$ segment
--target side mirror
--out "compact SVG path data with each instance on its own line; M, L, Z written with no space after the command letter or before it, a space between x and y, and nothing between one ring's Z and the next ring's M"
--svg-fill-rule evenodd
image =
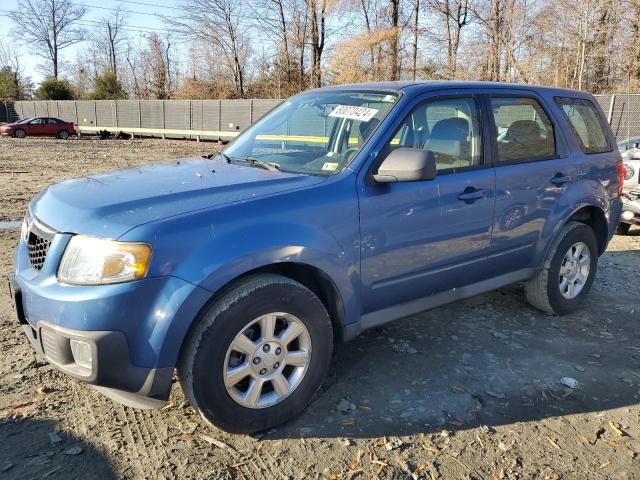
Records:
M431 180L436 177L436 163L433 151L407 148L399 148L392 151L383 161L380 165L376 174L373 175L373 179L378 183L410 182Z

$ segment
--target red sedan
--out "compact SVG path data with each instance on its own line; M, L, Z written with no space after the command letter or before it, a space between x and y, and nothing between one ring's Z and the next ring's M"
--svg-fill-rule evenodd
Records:
M27 136L54 136L63 139L67 139L71 135L76 135L76 128L74 122L67 122L56 118L48 117L40 117L36 118L29 118L18 121L14 123L7 124L0 126L0 135L4 135L13 136L19 138L24 138Z

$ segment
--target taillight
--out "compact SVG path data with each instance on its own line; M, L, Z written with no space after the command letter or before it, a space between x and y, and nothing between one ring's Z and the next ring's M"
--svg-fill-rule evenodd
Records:
M619 160L617 164L617 196L619 197L622 195L623 191L623 186L625 178L626 170L624 164L622 160Z

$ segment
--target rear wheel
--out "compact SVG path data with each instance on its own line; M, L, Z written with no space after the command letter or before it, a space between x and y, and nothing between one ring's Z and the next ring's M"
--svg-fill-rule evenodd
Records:
M617 228L616 233L620 235L626 235L630 232L631 224L620 222Z
M63 129L58 132L58 138L61 139L65 140L69 138L69 132L66 130Z
M525 284L525 292L528 302L535 307L547 313L563 315L574 312L581 306L591 287L596 273L598 256L597 240L593 231L588 225L578 222L571 222L565 225L552 245L547 259L543 268L536 277Z
M26 133L25 130L21 129L17 129L16 131L15 129L14 136L17 138L24 138L26 137Z
M319 389L329 366L333 347L333 336L330 318L322 302L306 287L288 278L275 275L259 275L246 279L230 290L207 309L189 334L182 349L178 370L181 385L191 404L207 422L227 431L248 433L267 429L286 421L303 411Z

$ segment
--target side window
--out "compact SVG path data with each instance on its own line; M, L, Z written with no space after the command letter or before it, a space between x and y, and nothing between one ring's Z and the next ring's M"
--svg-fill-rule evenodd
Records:
M548 117L538 102L534 99L526 97L491 97L493 116L497 132L498 161L502 163L549 159L556 157L555 140L553 127Z
M56 119L50 118L48 120L47 118L47 123L50 124L56 124L59 122Z
M399 147L432 150L436 159L438 173L453 172L457 170L480 165L481 161L481 139L478 110L474 99L463 97L431 100L419 106L407 116L395 133L387 148L388 151Z
M39 125L44 123L43 119L39 118L37 118L33 120L29 123L35 125Z
M572 130L583 152L589 154L608 152L612 149L607 136L603 119L593 104L589 101L584 99L561 97L555 97L554 99L570 122Z

